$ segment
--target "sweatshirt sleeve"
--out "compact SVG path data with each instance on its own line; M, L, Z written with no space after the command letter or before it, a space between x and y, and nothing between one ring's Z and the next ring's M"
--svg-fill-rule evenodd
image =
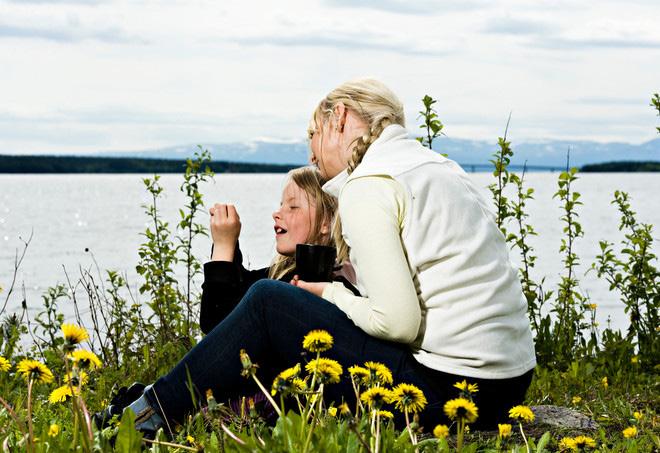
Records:
M411 344L417 337L421 321L421 309L409 267L401 237L407 197L399 183L390 178L377 176L368 176L349 181L343 189L340 196L339 209L344 237L351 249L350 259L356 270L361 289L366 292L365 297L357 297L338 283L328 284L322 296L337 306L360 328L374 337Z

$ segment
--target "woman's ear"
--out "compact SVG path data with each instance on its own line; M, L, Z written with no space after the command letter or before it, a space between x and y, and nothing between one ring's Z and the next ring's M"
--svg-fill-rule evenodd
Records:
M347 116L348 110L343 102L339 102L335 107L334 112L336 120L336 132L343 132Z
M320 230L320 234L325 235L329 235L331 231L331 221L328 219L324 219L321 224Z

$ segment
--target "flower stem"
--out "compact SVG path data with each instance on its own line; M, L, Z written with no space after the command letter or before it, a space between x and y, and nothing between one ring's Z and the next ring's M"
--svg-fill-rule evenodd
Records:
M530 448L527 440L522 427L522 423L519 422L520 431L526 446L527 453L530 453Z
M278 405L272 398L270 394L265 388L258 378L257 378L256 374L252 373L251 375L254 380L257 384L272 406L277 413L280 417L282 416L282 412L278 406Z
M28 451L33 451L34 445L33 446L34 440L34 434L33 429L31 400L32 394L33 379L31 376L28 380L27 397L27 412L28 434L29 432L28 439Z

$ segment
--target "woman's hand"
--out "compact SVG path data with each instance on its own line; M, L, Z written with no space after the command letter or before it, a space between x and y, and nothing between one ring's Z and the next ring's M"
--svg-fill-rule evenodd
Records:
M210 217L210 227L212 239L214 245L212 259L214 261L233 261L236 244L240 233L241 227L240 218L234 205L230 204L220 204L216 203L209 209Z
M298 275L294 275L294 278L289 282L293 285L301 288L321 298L325 289L328 284L327 282L307 282L299 279Z

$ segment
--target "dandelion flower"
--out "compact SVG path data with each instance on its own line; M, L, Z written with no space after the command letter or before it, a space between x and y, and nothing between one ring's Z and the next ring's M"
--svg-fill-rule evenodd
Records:
M80 373L72 373L70 372L65 375L64 381L67 385L70 384L73 386L81 386L87 384L89 378L87 373L83 371L78 372Z
M339 410L341 415L342 415L350 414L350 409L347 403L344 402L338 406L338 410Z
M603 377L601 381L601 385L606 389L607 389L609 385L607 377Z
M294 385L293 380L299 376L301 369L300 364L296 364L295 366L287 369L281 372L274 380L271 389L271 393L274 397L277 393L285 394L289 393L296 388Z
M348 373L359 381L359 382L366 383L368 382L370 375L370 371L362 366L354 365L348 368Z
M78 364L82 368L99 368L103 365L100 360L95 353L87 350L75 350L69 355L74 363Z
M434 436L439 439L443 439L447 437L449 434L449 428L445 425L443 424L439 424L434 428L433 433Z
M461 381L463 382L458 382L454 384L454 388L455 387L464 392L466 392L470 394L477 393L479 389L478 388L478 384L473 384L469 383L465 380Z
M393 384L393 379L392 374L389 368L385 365L381 363L369 361L365 363L365 367L370 373L370 383L372 384L377 383L381 385L389 385Z
M342 367L337 361L326 358L319 358L310 361L305 366L306 371L311 374L315 372L317 377L318 381L324 384L331 383L339 383L341 375L343 371Z
M593 438L586 436L581 435L573 438L574 443L575 441L575 446L579 449L583 449L587 447L592 448L596 448L596 442Z
M575 396L573 397L572 398L572 404L579 404L582 400L583 399L579 396Z
M1 356L0 357L0 372L8 372L11 368L11 363L5 358Z
M401 383L392 390L392 398L396 403L395 407L402 411L409 411L413 413L418 413L426 406L427 400L423 392L417 387L411 384Z
M506 438L510 436L512 432L512 425L510 424L498 424L499 436L501 438Z
M630 426L622 431L623 436L626 438L633 438L637 436L638 435L638 431L636 427L634 426Z
M383 410L378 410L377 414L382 418L385 419L392 420L394 417L393 413L391 411Z
M643 414L641 412L637 411L636 410L633 414L633 417L638 421L639 421L643 418Z
M637 364L639 361L639 357L636 355L631 358L631 363L633 364Z
M189 444L195 444L195 438L193 436L189 435L188 436L187 434L186 439Z
M337 408L335 407L331 407L329 408L328 409L328 415L330 415L332 417L336 417L337 413Z
M75 395L79 395L79 390L75 387L73 387L73 392L71 385L63 385L53 390L50 394L48 399L51 404L62 403L60 402L65 402L71 397L75 394Z
M62 324L61 328L62 330L65 341L68 346L74 346L89 338L88 332L83 328L79 326L72 324Z
M48 436L53 437L57 436L59 434L60 430L60 429L59 425L55 424L51 424L48 431Z
M559 443L559 449L562 451L569 450L573 451L577 451L577 447L575 442L573 438L569 437L564 437Z
M373 408L379 408L385 403L392 403L392 391L383 387L372 387L361 394L360 397L361 401Z
M447 401L444 406L444 412L451 420L458 419L467 421L467 423L473 423L478 417L478 408L473 402L465 398L458 398Z
M22 359L17 366L17 370L26 380L33 379L38 382L47 383L52 382L54 378L52 373L47 366L35 360L29 359Z
M597 308L597 304L595 303L590 303L592 304L588 304L587 307L591 310L596 310Z
M303 342L303 347L308 350L312 352L323 352L328 350L332 347L333 343L333 338L327 331L323 330L312 330L304 337Z
M527 406L521 405L517 405L510 409L509 413L509 417L516 420L520 421L531 422L535 419L535 416L531 409Z

